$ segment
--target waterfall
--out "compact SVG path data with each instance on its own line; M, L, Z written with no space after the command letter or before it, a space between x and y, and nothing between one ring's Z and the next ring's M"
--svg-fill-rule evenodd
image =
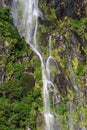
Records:
M25 38L27 44L29 44L32 49L38 56L40 58L42 71L43 87L44 103L44 111L45 125L46 123L45 128L45 130L57 130L59 129L56 124L56 119L54 115L53 114L52 115L50 111L49 100L49 87L53 87L54 91L54 96L57 91L57 90L55 86L51 80L50 75L51 71L50 73L50 61L52 60L54 62L57 69L59 71L57 64L55 60L51 55L52 50L51 49L51 37L49 37L49 56L46 63L44 62L44 58L40 52L37 42L37 38L36 34L37 36L38 22L38 18L41 14L41 13L38 7L38 0L13 0L12 9L12 17L13 15L14 24L17 28L19 32L20 36Z

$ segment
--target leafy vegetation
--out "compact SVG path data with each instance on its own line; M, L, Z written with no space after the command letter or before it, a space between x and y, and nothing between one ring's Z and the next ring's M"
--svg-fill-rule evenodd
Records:
M21 39L16 28L14 26L12 21L12 17L10 15L10 8L6 7L8 8L4 8L0 9L0 39L4 40L4 48L2 49L6 50L1 54L0 55L1 59L0 64L5 71L5 80L0 86L0 130L24 130L25 127L28 126L32 128L34 130L36 130L37 124L37 109L38 111L40 110L41 112L42 104L41 93L41 89L38 84L38 88L34 83L34 75L32 71L26 72L31 65L34 61L34 57L30 48L28 47L27 46L24 40L25 39ZM5 52L7 49L7 54L5 54ZM40 62L37 59L38 63ZM32 56L32 60L31 62L31 58ZM37 75L36 75L37 77L39 76ZM26 84L27 81L27 86Z
M0 40L4 40L4 44L2 50L4 51L0 55L0 65L3 70L4 68L5 76L4 82L0 86L0 130L24 130L25 127L28 126L33 130L42 130L42 126L43 122L42 121L40 125L40 129L38 126L39 122L37 119L39 112L41 115L41 120L43 120L43 112L42 89L42 82L41 73L40 62L37 56L35 56L31 50L27 44L26 46L25 40L19 36L17 29L13 26L12 18L10 12L10 8L7 7L0 9ZM86 98L83 93L82 97L79 97L73 87L74 82L75 82L81 92L85 91L85 76L87 65L87 46L86 48L87 40L87 18L82 18L79 20L70 18L66 16L63 20L57 18L55 10L51 6L47 6L46 2L40 2L39 6L45 16L44 21L39 20L39 30L37 35L39 40L39 45L44 56L46 61L49 54L47 53L48 49L48 44L49 36L52 35L52 55L56 60L58 64L59 68L61 72L60 77L64 83L64 90L62 84L59 80L59 83L54 82L58 88L59 94L61 98L61 103L53 106L50 101L51 107L51 112L57 115L58 121L61 125L62 130L68 130L69 128L70 104L70 100L73 109L72 111L73 123L74 125L78 124L78 128L82 128L83 126L87 126L87 105L83 103L85 102ZM71 79L70 72L69 68L71 65L74 75L71 76L76 76L74 81ZM84 113L83 118L84 116L83 122L80 118L80 114ZM57 74L53 67L51 71ZM70 82L68 86L66 86L66 82ZM59 85L62 87L59 89ZM64 75L64 77L61 76Z
M63 20L61 20L62 18L58 20L56 17L56 14L54 9L49 5L50 7L47 8L47 5L44 1L44 4L41 3L40 7L44 13L47 21L44 22L44 26L42 22L39 25L40 34L41 42L44 43L44 36L45 38L45 46L48 47L48 41L47 37L50 35L52 36L52 54L58 63L59 66L63 72L60 72L66 77L70 79L71 84L69 84L70 90L68 87L68 91L66 95L64 95L64 91L60 94L62 99L62 102L59 104L53 107L52 105L52 101L50 101L52 113L57 116L58 121L61 126L62 130L66 130L69 129L70 126L69 121L70 116L71 116L72 116L74 127L77 123L79 128L82 128L83 126L87 126L86 114L86 105L83 105L83 102L85 102L86 98L83 92L86 88L84 80L86 78L85 76L87 65L87 41L87 36L86 38L87 32L87 18L75 19L70 18L66 16L65 16ZM82 91L83 95L82 97L79 97L77 93L74 89L73 86L76 85L80 90L78 91ZM83 120L81 120L80 116L83 112L85 114L83 115L82 116ZM73 109L71 115L70 114L70 109ZM71 100L71 108L70 108L70 104L69 99ZM62 90L62 85L60 82L61 86L61 92ZM62 83L64 79L62 79ZM72 66L71 67L71 68L68 67ZM59 84L56 85L59 86ZM63 86L66 87L66 86L67 85ZM76 101L77 98L77 103Z

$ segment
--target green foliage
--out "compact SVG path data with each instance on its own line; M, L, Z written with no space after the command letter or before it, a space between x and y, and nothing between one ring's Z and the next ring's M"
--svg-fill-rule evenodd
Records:
M14 28L12 21L12 17L10 15L10 8L6 7L8 8L4 8L0 9L0 37L3 38L7 39L11 38L11 39L15 37L16 38L17 37L18 39L19 36L17 31L18 30Z
M25 42L24 39L21 39L16 28L15 28L13 24L12 19L10 12L10 8L6 7L7 8L0 9L0 39L3 39L5 42L4 49L5 49L9 52L6 54L4 53L0 54L0 59L1 59L0 63L1 67L5 68L5 80L0 87L0 129L3 130L24 130L25 126L29 126L33 129L31 130L36 130L37 128L37 113L38 109L43 115L43 105L41 95L42 86L42 82L41 65L39 60L36 56L32 56L32 52L28 47ZM45 15L47 21L45 21L39 24L39 31L37 35L40 40L39 45L43 54L45 58L45 60L48 56L47 52L48 50L48 43L49 35L53 36L52 37L52 54L58 63L60 68L64 68L65 70L65 74L69 76L70 75L66 73L66 68L68 59L72 52L69 52L68 53L68 49L72 49L70 51L73 49L69 47L73 44L71 41L70 36L70 32L74 33L76 34L79 41L79 42L83 42L83 41L87 42L87 34L86 30L87 26L87 18L82 19L78 20L69 18L67 17L66 16L64 20L57 20L55 11L52 7L47 7L46 2L41 1L43 2L39 5L41 9ZM73 104L76 94L74 91L70 90L67 95L63 98L64 101L59 104L53 108L52 107L52 112L56 115L59 122L59 123L63 125L61 126L62 130L66 130L70 129L68 127L69 113L67 109L67 103L66 98L72 99L71 100ZM80 129L82 126L82 121L79 121L79 112L80 110L83 114L83 110L85 114L84 118L85 118L84 124L87 125L87 106L83 106L82 108L82 102L80 98L79 101L73 108L72 114L75 125L78 122ZM84 75L85 73L86 64L82 65L84 63L79 63L79 59L74 57L73 61L71 63L77 76L76 77L79 82L78 84L82 85L80 80L78 80L79 77ZM30 64L34 64L34 72L33 74L26 71ZM36 79L35 86L31 86L30 80L28 83L28 80L32 77ZM78 44L82 46L82 50L87 56L87 47L86 49L84 43L80 43ZM51 68L52 72L56 74L56 68ZM62 35L63 39L67 41L67 45L63 40L62 42L62 38L58 38ZM21 18L21 8L22 4L19 8L19 13ZM29 86L28 88L28 84L26 88L26 86L29 82ZM58 33L59 31L60 35L59 37ZM67 56L66 51L68 54Z
M59 105L55 106L54 111L56 113L59 115L64 115L65 112L67 112L67 106L65 102Z
M81 64L81 65L78 66L77 71L77 75L81 76L84 75L84 68L85 66Z
M78 59L75 57L72 62L72 63L73 66L75 73L78 67Z
M35 70L35 74L36 82L39 83L42 79L41 66L41 64L39 60L38 62L38 57L34 57L33 59Z
M52 54L53 56L59 64L60 67L61 65L61 68L64 68L64 74L69 77L70 77L70 73L68 71L68 66L67 68L69 61L69 57L71 57L71 65L75 74L76 77L74 77L76 81L78 89L79 87L81 92L85 90L85 84L81 82L84 82L82 78L84 78L84 74L86 73L87 63L87 58L83 61L80 60L82 60L79 55L83 56L81 57L87 57L87 51L86 45L87 41L87 18L83 18L79 19L79 20L66 17L62 20L57 20L55 16L55 11L51 9L53 8L48 7L48 9L46 4L43 5L41 4L43 12L44 12L46 17L52 24L49 24L49 26L43 25L40 22L39 28L40 33L41 43L44 43L44 38L45 40L45 45L46 49L48 46L48 42L47 40L50 34L52 37ZM87 115L86 109L83 103L86 100L82 97L79 97L77 96L75 91L73 91L72 85L69 84L70 89L71 88L67 93L67 95L63 98L64 102L61 103L56 106L52 107L52 111L57 117L57 118L62 130L68 130L69 128L70 108L68 108L67 99L70 100L71 100L72 110L71 115L73 119L73 123L74 125L78 124L78 127L81 128L87 124L86 116L85 115ZM80 118L79 120L80 114L82 114L84 113L84 117L83 122ZM80 45L82 47L82 51L80 47ZM50 104L52 104L50 100ZM62 36L62 38L59 37ZM76 55L73 54L75 53ZM81 77L81 81L80 79ZM74 35L71 35L72 34ZM81 90L82 89L84 90Z
M52 21L57 20L55 9L51 9L50 7L49 11L50 9L49 13L50 12L47 17L48 17L48 19Z
M24 82L26 82L27 79L25 73L31 76L27 78L30 79L28 78L33 78L34 79L34 75L27 71L26 73L26 70L32 63L31 58L33 59L33 57L31 49L29 49L24 40L25 39L21 39L16 28L14 27L10 13L10 8L7 7L5 8L0 9L0 40L1 38L4 42L4 50L8 51L6 55L4 52L1 54L0 55L0 64L4 69L5 67L5 80L0 86L0 130L25 130L23 129L27 126L29 126L34 130L36 130L37 122L37 109L42 109L43 103L42 105L41 91L41 87L31 86L33 84L29 81L27 85L28 88L26 88L26 86ZM41 74L36 69L36 76L38 80L41 79ZM35 64L35 67L40 68L40 62L37 60ZM34 81L31 79L31 82Z
M62 103L58 105L53 108L54 115L56 115L58 121L62 130L64 130L68 129L68 115L67 106L66 102L62 102Z

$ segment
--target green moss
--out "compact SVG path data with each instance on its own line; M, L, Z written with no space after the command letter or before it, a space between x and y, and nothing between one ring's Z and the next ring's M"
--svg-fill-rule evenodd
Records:
M79 65L77 69L77 74L80 76L84 75L84 68L85 66L83 65Z
M78 59L75 57L72 62L73 67L75 72L77 71L78 65Z
M68 129L68 119L66 118L68 118L67 105L65 102L62 102L62 103L54 107L53 111L56 116L57 114L57 119L59 123L62 130L64 130Z

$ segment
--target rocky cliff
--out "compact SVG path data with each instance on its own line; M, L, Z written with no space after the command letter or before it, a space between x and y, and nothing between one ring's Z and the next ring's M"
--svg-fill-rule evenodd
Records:
M67 120L65 120L69 118L69 113L67 110L67 102L71 101L73 105L73 112L74 126L76 130L77 130L77 126L80 130L83 126L87 127L87 121L86 117L87 113L87 17L86 19L87 13L87 4L86 0L74 0L76 1L70 0L39 0L39 7L43 14L43 19L39 18L38 36L39 42L40 47L41 45L41 50L46 60L47 56L48 40L50 35L52 38L52 54L55 58L60 70L61 74L54 73L53 78L54 82L58 89L57 95L60 95L60 101L57 102L55 97L50 100L54 102L54 106L50 103L53 113L58 115L58 119L62 124L62 130L68 130L69 128ZM24 130L25 127L28 126L33 130L43 130L43 112L42 91L42 83L40 66L40 62L38 58L32 51L28 45L26 44L24 39L20 37L17 30L14 26L11 14L11 7L12 1L2 0L0 2L0 114L1 112L0 119L0 129L7 130L11 129L12 130ZM84 119L82 120L80 116L79 111L84 111ZM50 90L50 94L51 94L53 98L53 90Z

